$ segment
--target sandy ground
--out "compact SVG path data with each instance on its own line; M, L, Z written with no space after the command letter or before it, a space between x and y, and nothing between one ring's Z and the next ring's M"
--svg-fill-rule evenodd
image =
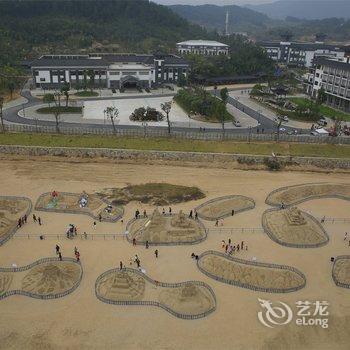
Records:
M87 241L49 239L41 241L32 239L13 238L0 248L0 266L25 265L43 257L54 256L55 244L60 244L64 256L74 256L74 245L80 250L84 275L80 286L71 294L61 299L48 301L37 300L22 296L12 296L0 301L0 349L52 350L63 349L216 349L349 349L350 335L348 331L350 319L350 290L336 287L331 277L331 256L350 254L349 242L344 240L344 232L349 230L349 224L325 224L330 237L329 245L315 249L300 249L283 247L270 240L264 233L249 233L228 235L210 232L206 241L194 246L159 247L159 259L155 259L153 249L146 250L143 246L134 247L123 239L103 241L103 233L120 233L124 231L126 222L133 216L136 209L152 212L152 207L133 202L127 205L124 223L97 223L97 229L93 229L93 219L83 215L40 213L43 223L42 227L30 222L17 233L27 233L29 237L41 233L64 233L69 223L76 224L80 231L101 234L101 238ZM183 209L185 213L209 199L230 194L240 194L253 198L256 202L256 208L224 220L224 227L261 227L261 215L268 207L264 202L267 194L276 188L288 185L315 182L333 182L350 183L349 174L319 174L315 173L248 171L210 168L161 166L101 163L82 163L46 161L16 161L2 160L0 166L0 195L17 195L29 197L34 202L41 193L54 190L72 192L92 192L107 187L123 187L129 184L165 181L174 184L199 187L208 195L205 199L173 206L174 212ZM120 260L127 264L136 253L139 257L142 266L153 279L166 282L177 282L189 280L204 281L213 288L217 298L217 310L206 318L193 321L178 319L157 307L115 306L100 302L95 296L94 286L96 278L105 271L119 266ZM298 292L285 294L266 294L228 285L216 281L200 273L190 256L192 252L199 254L207 250L221 250L221 240L230 238L237 243L243 240L249 249L235 255L240 258L249 259L256 257L258 261L294 266L305 274L307 281L306 287ZM257 298L285 302L296 312L295 301L329 301L329 329L324 329L318 326L297 326L294 321L286 325L267 328L258 321L257 314L261 309ZM298 206L318 217L350 217L350 201L330 199L319 199L304 203ZM207 227L214 227L215 222L205 222Z

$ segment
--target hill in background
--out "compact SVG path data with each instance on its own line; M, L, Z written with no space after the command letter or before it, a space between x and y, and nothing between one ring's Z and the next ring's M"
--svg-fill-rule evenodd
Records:
M225 23L226 13L229 12L229 31L230 33L238 31L252 31L261 28L265 28L271 21L268 16L246 8L234 5L230 6L202 5L197 6L185 5L173 5L168 7L185 19L209 29L221 32L225 32Z
M144 0L93 1L73 0L62 1L54 0L50 1L32 0L23 1L15 0L0 1L0 64L10 64L15 60L44 53L75 53L99 49L103 51L144 52L150 52L160 50L165 52L173 48L176 42L191 38L209 38L209 34L199 26L190 23L166 7Z
M246 5L247 8L260 12L274 18L280 18L293 17L301 19L322 19L335 17L338 18L350 18L350 0L280 0L275 2L265 4L253 5Z

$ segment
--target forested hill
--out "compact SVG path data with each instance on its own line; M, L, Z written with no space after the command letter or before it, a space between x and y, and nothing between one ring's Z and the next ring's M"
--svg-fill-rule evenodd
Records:
M251 31L255 29L264 27L272 21L265 15L247 8L234 5L225 6L207 5L200 5L196 6L186 5L173 5L169 6L172 10L184 18L192 22L210 29L216 29L222 32L225 30L225 21L226 13L229 12L229 32L240 31Z
M166 7L144 0L101 0L97 1L69 0L62 1L56 0L47 1L37 0L6 0L0 2L0 65L28 56L32 56L45 52L81 52L81 50L99 48L103 50L148 52L158 50L165 51L181 40L192 38L208 38L209 34L197 25L191 24Z

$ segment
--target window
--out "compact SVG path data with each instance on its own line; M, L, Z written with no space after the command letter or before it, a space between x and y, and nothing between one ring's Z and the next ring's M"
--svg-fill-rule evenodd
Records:
M40 78L40 82L45 82L45 78Z

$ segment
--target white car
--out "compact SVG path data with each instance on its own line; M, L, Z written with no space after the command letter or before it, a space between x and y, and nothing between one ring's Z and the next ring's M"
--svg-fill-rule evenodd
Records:
M241 127L241 123L237 120L234 120L233 122L234 126L239 127Z

